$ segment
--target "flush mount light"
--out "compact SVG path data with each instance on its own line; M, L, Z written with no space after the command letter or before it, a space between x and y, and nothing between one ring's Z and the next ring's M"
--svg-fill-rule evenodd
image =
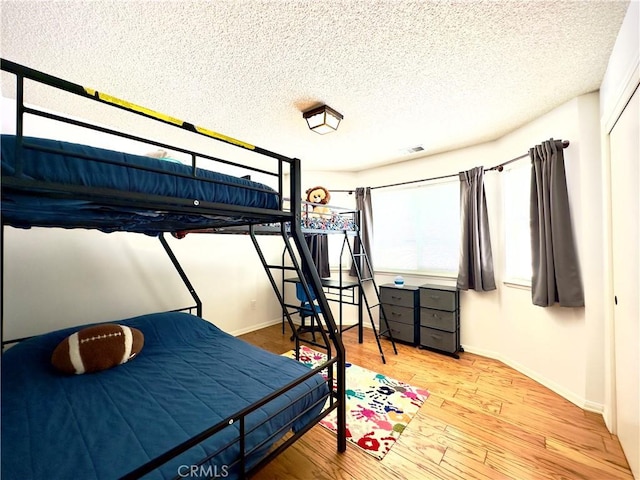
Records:
M303 113L303 117L307 122L310 129L319 134L323 135L337 130L340 121L344 118L343 115L326 105L322 105Z

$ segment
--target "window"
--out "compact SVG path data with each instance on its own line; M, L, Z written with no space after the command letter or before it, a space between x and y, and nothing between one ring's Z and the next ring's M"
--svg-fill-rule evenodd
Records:
M331 269L338 269L340 265L340 254L343 253L342 262L342 270L348 272L351 266L352 262L348 247L344 244L345 236L338 234L327 234L328 240L329 261ZM351 239L351 244L353 247L353 242ZM344 251L342 249L344 245Z
M372 194L373 222L373 248L374 268L378 270L396 272L400 271L444 274L453 276L457 275L459 259L460 223L459 188L459 180L433 183L411 188L375 190Z
M532 275L530 225L530 166L526 161L515 165L502 173L503 177L503 216L505 248L505 279L522 283L530 284Z

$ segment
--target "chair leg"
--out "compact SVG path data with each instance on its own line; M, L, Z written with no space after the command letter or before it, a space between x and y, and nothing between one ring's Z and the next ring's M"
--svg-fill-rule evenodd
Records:
M301 320L301 324L300 325L297 329L297 333L299 334L304 333L306 329L307 329L305 320L306 316L301 313L300 316ZM290 338L291 341L293 341L296 335L292 335ZM315 337L314 340L315 342Z
M305 320L307 317L307 315L301 315L301 323L297 330L298 334L304 333L311 332L313 341L316 342L316 338L315 334L316 328L313 317L311 315L311 323L308 327ZM292 335L290 338L291 341L293 341L296 335Z

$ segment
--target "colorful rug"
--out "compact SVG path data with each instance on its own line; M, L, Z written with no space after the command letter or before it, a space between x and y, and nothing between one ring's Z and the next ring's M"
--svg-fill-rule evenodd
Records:
M346 367L346 432L348 440L368 453L378 459L382 459L395 443L410 421L429 396L427 391L347 362ZM314 369L326 360L326 355L301 345L300 350L300 362ZM336 432L336 415L334 410L319 423L331 431ZM282 354L295 359L295 350Z

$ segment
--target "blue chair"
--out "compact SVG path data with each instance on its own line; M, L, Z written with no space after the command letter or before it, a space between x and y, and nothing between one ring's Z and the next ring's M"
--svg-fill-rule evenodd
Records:
M302 285L300 282L296 282L296 294L297 298L300 302L300 310L301 324L297 329L298 334L302 333L311 332L312 334L313 341L316 341L315 332L319 327L313 323L313 318L314 313L321 314L321 309L315 302L317 296L310 285L308 286L311 296L309 300ZM307 326L305 321L306 317L311 317L311 324ZM293 340L294 336L290 338Z

